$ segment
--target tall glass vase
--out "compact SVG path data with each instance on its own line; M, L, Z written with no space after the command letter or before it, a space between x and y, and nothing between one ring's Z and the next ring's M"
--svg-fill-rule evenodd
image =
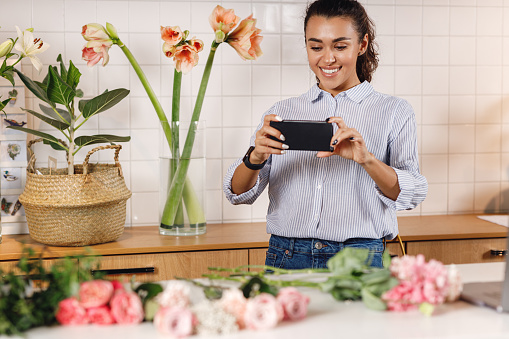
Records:
M171 154L163 155L160 159L160 220L159 233L163 235L181 236L192 235L198 235L206 233L205 203L205 181L206 171L205 142L205 125L204 121L192 122L175 121L171 123L172 137ZM190 137L189 132L194 140L192 144L192 151L186 155L185 148L186 140ZM181 187L180 193L178 187Z

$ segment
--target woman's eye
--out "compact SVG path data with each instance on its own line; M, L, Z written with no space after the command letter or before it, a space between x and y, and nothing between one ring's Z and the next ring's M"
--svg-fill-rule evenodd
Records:
M312 47L314 46L310 47L311 49L312 50L317 51L321 50L321 47Z
M336 46L336 49L339 50L343 50L347 48L347 46Z

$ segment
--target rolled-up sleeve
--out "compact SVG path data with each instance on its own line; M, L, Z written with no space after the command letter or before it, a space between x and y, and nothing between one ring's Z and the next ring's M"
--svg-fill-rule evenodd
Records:
M270 173L270 166L271 158L269 157L266 164L263 168L259 173L257 180L254 186L249 190L243 193L239 194L235 194L232 190L231 184L234 173L238 166L242 163L242 159L236 160L229 168L224 178L223 186L223 190L229 202L235 205L242 204L253 204L256 200L261 194L267 185Z
M384 195L378 187L376 188L380 198L387 206L395 210L404 210L413 209L423 201L426 197L428 189L428 184L426 178L419 172L417 137L415 115L411 106L403 99L394 116L394 126L393 131L390 136L389 147L389 161L388 165L394 169L397 175L400 192L397 199L395 201Z

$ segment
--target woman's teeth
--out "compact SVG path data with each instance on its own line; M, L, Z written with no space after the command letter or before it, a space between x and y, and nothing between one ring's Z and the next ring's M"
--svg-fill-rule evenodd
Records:
M333 69L323 69L322 67L322 71L327 74L332 74L337 72L338 70L339 72L339 68Z

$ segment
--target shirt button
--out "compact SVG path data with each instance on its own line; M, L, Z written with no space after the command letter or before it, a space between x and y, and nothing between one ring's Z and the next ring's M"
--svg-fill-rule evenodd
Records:
M322 249L323 245L321 242L316 242L315 244L315 248L319 250Z

